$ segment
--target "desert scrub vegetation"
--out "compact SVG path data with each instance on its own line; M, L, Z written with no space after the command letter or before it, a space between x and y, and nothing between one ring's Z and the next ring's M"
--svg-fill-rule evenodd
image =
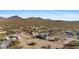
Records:
M2 39L7 36L5 32L5 34L1 33L0 34L0 39Z
M79 41L74 41L76 40L72 41L64 45L63 49L75 49L79 48Z
M67 46L75 46L73 45L78 46L79 46L79 41L72 41L68 43Z
M40 48L49 49L51 48L51 45L45 45Z
M17 33L16 32L11 30L5 30L7 31L6 35L13 34Z
M8 46L11 48L17 48L19 46L20 42L19 40L14 40L16 41L11 41L11 44Z
M55 37L55 38L50 39L47 41L54 41L52 42L58 41L61 39L59 37Z
M4 41L4 39L0 39L0 41Z

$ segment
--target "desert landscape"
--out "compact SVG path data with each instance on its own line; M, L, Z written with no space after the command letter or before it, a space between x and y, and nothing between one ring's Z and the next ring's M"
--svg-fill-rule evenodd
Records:
M24 18L17 15L12 15L14 16L6 17L0 17L0 49L79 49L79 21L72 21L60 20L62 19L58 20L54 20L46 18L47 19L40 17L26 17Z

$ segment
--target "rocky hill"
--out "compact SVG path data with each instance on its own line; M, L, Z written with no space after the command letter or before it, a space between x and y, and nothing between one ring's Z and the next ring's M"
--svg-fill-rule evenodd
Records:
M65 21L57 20L45 19L38 17L32 17L26 18L22 18L18 16L14 16L6 18L0 17L0 26L5 28L6 27L10 27L15 29L16 28L22 27L33 26L44 26L52 28L58 27L56 28L60 29L79 29L79 21Z

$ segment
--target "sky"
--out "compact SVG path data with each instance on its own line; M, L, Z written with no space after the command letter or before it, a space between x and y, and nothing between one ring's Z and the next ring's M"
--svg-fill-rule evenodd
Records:
M24 18L33 17L40 17L45 19L58 20L72 21L79 21L79 10L0 10L0 16L3 17L8 17L15 16L16 15Z

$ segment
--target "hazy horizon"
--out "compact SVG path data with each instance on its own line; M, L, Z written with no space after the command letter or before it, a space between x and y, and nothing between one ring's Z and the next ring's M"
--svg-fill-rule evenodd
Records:
M15 15L19 16L23 18L34 17L38 17L46 19L57 20L70 21L79 21L79 10L0 10L0 16L3 17L10 17Z

